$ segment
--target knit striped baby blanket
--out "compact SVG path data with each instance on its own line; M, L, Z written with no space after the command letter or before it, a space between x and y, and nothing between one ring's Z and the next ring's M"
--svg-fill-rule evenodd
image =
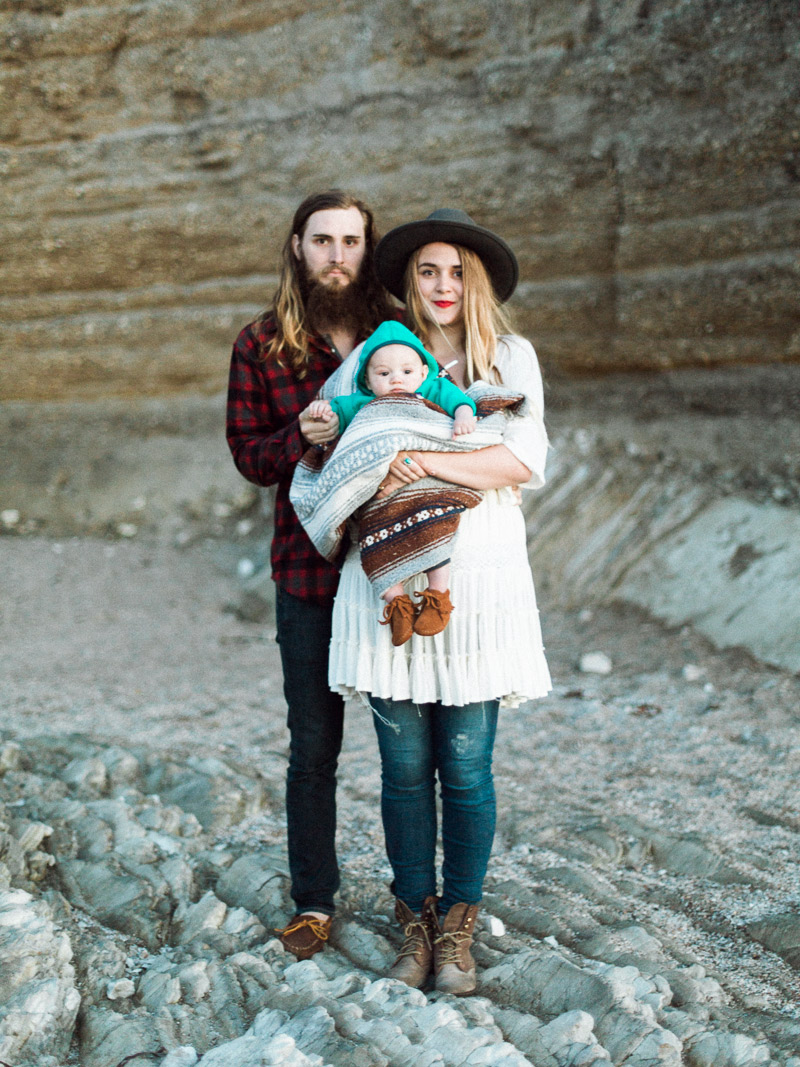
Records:
M358 413L339 440L323 448L309 448L297 465L290 492L290 501L316 549L331 562L340 563L347 546L347 519L355 518L363 568L378 592L445 561L450 556L460 514L480 502L483 493L429 477L419 480L379 501L374 498L394 456L401 450L442 451L471 451L502 442L507 419L522 416L526 402L521 394L479 380L466 390L477 405L478 423L474 433L452 439L453 419L436 405L415 394L398 394L374 399Z

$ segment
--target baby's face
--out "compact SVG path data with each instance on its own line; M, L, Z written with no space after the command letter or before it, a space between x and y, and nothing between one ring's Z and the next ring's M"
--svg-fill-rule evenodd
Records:
M415 392L427 376L428 370L421 357L414 349L402 344L391 344L381 347L369 360L366 372L366 382L372 393L378 397L400 392Z

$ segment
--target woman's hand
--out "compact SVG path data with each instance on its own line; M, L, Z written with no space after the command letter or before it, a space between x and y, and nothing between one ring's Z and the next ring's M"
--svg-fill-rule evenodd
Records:
M427 472L421 464L419 453L414 451L400 451L389 465L389 474L400 483L410 484L426 476Z
M339 434L339 418L331 409L328 414L318 415L314 414L321 408L315 406L318 402L313 402L301 412L298 418L300 432L306 441L311 445L323 444L334 439Z
M392 461L380 488L376 495L378 499L383 499L404 485L412 483L426 476L426 472L419 462L420 454L416 452L400 451Z

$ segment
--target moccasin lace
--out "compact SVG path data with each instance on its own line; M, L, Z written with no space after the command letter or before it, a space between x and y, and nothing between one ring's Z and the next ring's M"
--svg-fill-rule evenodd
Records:
M413 594L415 597L420 598L421 602L417 607L417 611L428 610L432 610L438 615L441 620L445 621L449 618L452 609L442 603L442 599L445 594L436 590L424 589Z
M396 597L385 606L381 625L391 625L392 642L395 647L405 643L412 636L415 616L413 603L407 594L403 594Z
M390 624L394 615L397 614L410 620L413 620L414 614L414 607L409 598L401 596L394 598L391 602L384 607L382 624L386 625Z
M329 937L329 929L326 922L314 916L300 916L292 922L285 928L275 928L275 932L283 936L289 935L307 926L317 938L323 941L327 941Z

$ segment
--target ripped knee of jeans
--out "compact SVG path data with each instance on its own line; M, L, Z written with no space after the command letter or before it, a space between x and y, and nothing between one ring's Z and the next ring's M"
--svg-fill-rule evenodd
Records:
M467 733L459 733L454 736L449 738L449 745L454 755L459 756L463 756L467 754L472 747L472 739Z

